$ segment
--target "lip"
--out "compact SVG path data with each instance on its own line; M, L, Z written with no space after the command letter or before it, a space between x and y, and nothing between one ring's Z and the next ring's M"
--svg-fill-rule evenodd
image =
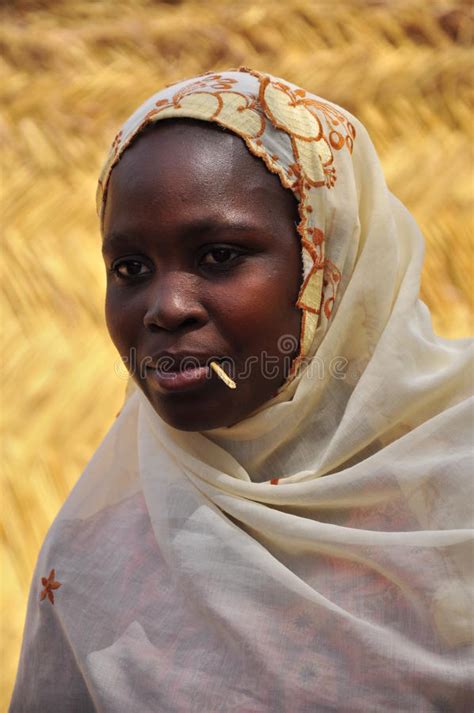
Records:
M210 370L208 366L199 366L181 370L173 370L161 371L155 367L147 367L146 372L149 383L162 392L173 392L191 390L202 385L210 378Z
M209 367L210 362L214 360L219 361L220 357L207 354L186 352L161 352L147 358L151 362L146 368L146 379L151 386L162 393L187 391L202 387L211 377L212 373Z
M169 372L177 372L181 370L201 366L208 366L213 359L219 359L220 357L213 355L193 352L178 352L164 351L145 358L150 362L146 368Z

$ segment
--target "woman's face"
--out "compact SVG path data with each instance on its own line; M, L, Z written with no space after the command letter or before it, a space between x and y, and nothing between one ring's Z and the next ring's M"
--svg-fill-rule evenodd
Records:
M159 124L144 133L124 154L112 172L105 211L103 252L107 270L106 320L110 334L124 362L158 414L170 425L181 430L200 431L235 424L270 399L284 382L292 359L298 350L301 311L295 307L301 281L300 243L296 231L298 216L296 200L265 167L264 163L250 154L241 138L204 123L179 120ZM231 391L208 366L211 359L223 364L224 370L234 378L237 388Z

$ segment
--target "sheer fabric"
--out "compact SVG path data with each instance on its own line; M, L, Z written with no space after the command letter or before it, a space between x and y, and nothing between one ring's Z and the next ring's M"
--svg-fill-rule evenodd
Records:
M289 379L274 399L236 426L200 433L179 432L162 422L142 393L134 390L55 521L42 548L32 585L20 667L10 712L48 710L142 713L154 711L277 713L416 711L422 713L472 710L472 457L470 443L472 408L467 398L472 350L468 341L448 342L433 335L428 309L418 299L423 239L408 212L388 191L373 147L362 125L345 111L285 81L244 69L199 77L167 88L149 99L126 123L113 144L97 194L101 212L111 170L136 133L149 122L183 116L217 122L238 134L298 198L304 271L299 301L304 316L299 354Z

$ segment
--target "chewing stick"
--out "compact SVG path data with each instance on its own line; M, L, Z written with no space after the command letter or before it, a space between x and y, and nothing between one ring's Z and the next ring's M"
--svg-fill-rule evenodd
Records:
M210 366L217 375L230 389L236 389L236 384L226 373L220 366L217 362L213 361L210 364Z

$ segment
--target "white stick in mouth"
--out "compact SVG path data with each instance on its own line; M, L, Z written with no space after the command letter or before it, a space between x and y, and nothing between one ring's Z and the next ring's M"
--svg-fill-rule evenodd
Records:
M210 366L217 375L230 389L236 389L236 384L226 373L216 361L210 362Z

